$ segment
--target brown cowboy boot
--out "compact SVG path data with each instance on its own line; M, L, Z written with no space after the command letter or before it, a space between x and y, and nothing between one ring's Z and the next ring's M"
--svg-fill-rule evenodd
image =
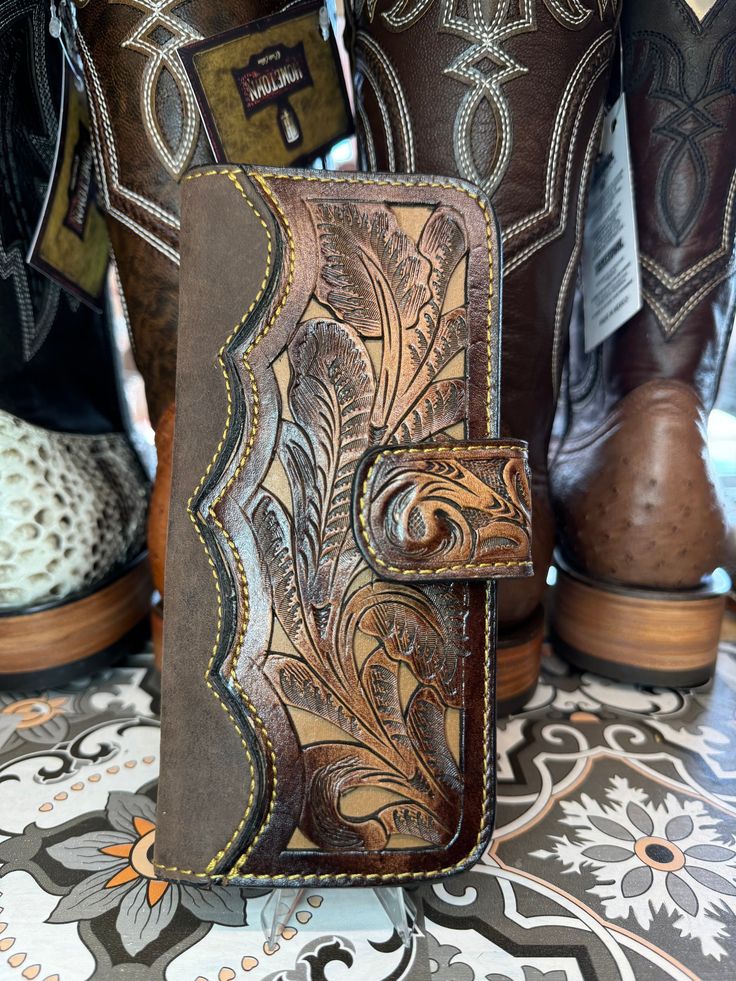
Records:
M81 58L89 101L104 203L109 216L109 232L125 298L136 363L143 376L159 461L149 518L148 538L155 589L163 593L174 403L179 252L179 181L187 169L213 160L192 91L178 55L180 47L281 9L284 4L273 0L203 0L158 2L151 0L77 0L75 41ZM161 604L154 607L152 624L156 654L160 660Z
M696 4L693 0L657 0L623 7L625 73L644 308L571 373L571 421L552 469L552 487L558 521L561 555L554 624L558 649L578 665L613 677L650 684L698 684L713 673L727 583L725 573L712 574L725 558L725 518L708 455L706 421L715 398L735 309L734 241L736 92L736 5L730 0Z
M543 633L541 602L554 539L547 475L547 451L566 344L576 269L580 251L589 173L598 145L600 123L615 42L619 0L477 0L463 4L448 0L413 0L399 4L384 0L357 1L351 41L355 74L360 148L365 168L456 175L469 179L490 193L501 224L504 252L501 429L529 441L534 513L534 579L499 584L498 712L511 712L525 702L536 686Z
M127 433L116 375L116 360L106 317L98 315L26 263L53 163L62 87L63 52L48 33L48 4L43 0L0 0L0 688L29 689L52 687L107 664L144 641L151 587L144 549L148 480ZM34 704L23 701L10 715L20 725L33 724Z

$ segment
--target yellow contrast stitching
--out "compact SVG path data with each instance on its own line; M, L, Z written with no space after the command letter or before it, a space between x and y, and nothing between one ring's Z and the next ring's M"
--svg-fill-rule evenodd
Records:
M528 566L532 564L530 560L519 560L459 563L443 567L422 569L407 569L390 565L380 558L372 544L366 519L368 508L368 496L367 491L374 472L382 457L390 455L416 455L443 456L451 451L456 457L475 452L464 448L448 446L439 447L435 444L430 448L405 448L397 447L384 449L376 455L363 481L358 509L362 536L366 547L376 563L391 572L409 576L439 575L448 572L487 568ZM527 455L523 448L516 445L498 445L490 448L494 451L515 451L525 460Z
M485 220L489 270L487 353L487 388L486 415L489 437L491 428L491 383L493 267L492 228L486 204L480 196L456 181L437 182L413 180L402 180L316 176L248 171L247 176L256 181L274 204L285 221L284 213L264 183L264 178L311 182L403 187L427 187L459 191L478 203ZM471 856L480 846L488 824L488 796L489 750L487 734L490 710L488 660L490 649L490 622L486 613L486 656L484 660L484 770L482 800L482 822L472 851L460 861L449 867L429 872L384 873L262 874L245 876L249 881L266 880L273 882L297 882L355 879L363 881L426 879L448 874L463 867ZM197 495L218 457L228 431L231 408L231 393L221 356L225 348L243 325L263 293L268 280L271 255L271 237L265 222L235 177L239 170L222 168L185 175L186 180L215 175L228 175L261 222L268 234L268 257L267 272L258 294L246 313L222 346L218 355L225 377L228 399L228 416L225 430L211 461L197 488L188 503ZM251 846L228 874L203 873L154 863L156 869L190 875L215 881L234 878L270 819L275 799L275 755L267 734L274 770L274 791L267 817ZM221 624L221 607L220 590L214 565L208 552L207 556L215 577L218 597L218 616L217 639L204 677L241 737L252 771L252 760L241 729L210 683L208 677L219 643ZM290 272L284 297L266 327L250 344L244 355L244 364L250 375L255 392L255 377L245 359L270 329L286 301L293 271L294 251L293 240L287 221L286 228L290 243ZM245 462L256 432L252 426L248 445L235 473L215 503L220 500ZM245 824L253 794L253 779L251 794L244 816L231 839L219 855L227 851ZM252 705L237 681L233 679L242 696L254 712ZM206 547L190 509L190 515L202 544ZM265 728L256 713L260 729L265 736ZM245 622L240 636L244 636Z
M218 352L218 361L224 376L227 398L227 415L225 428L212 458L187 504L188 513L206 553L215 581L218 608L217 635L205 673L205 683L213 693L235 727L245 751L250 774L250 791L243 816L230 839L208 864L206 873L176 867L156 866L167 871L175 871L201 878L223 878L210 875L210 871L227 852L241 832L252 808L255 790L255 770L253 760L242 730L240 726L221 697L212 684L209 677L220 640L222 624L222 605L220 585L215 566L200 530L191 503L199 493L220 454L229 430L232 411L232 395L224 361L225 349L243 326L262 296L269 280L272 257L272 244L270 231L261 214L246 194L237 178L238 170L226 169L217 169L186 176L187 180L205 176L227 175L259 220L267 235L267 249L266 270L257 294L246 312L230 333ZM249 608L247 581L242 561L231 537L217 517L214 510L237 476L252 446L255 423L257 418L257 400L253 428L245 456L239 462L235 472L217 498L209 508L208 513L223 534L232 552L240 575L244 601L243 620L235 649L239 650L246 631ZM270 747L275 779L275 759L273 748L262 721L236 679L233 679ZM237 661L236 659L230 672L233 677ZM257 835L250 847L256 844Z

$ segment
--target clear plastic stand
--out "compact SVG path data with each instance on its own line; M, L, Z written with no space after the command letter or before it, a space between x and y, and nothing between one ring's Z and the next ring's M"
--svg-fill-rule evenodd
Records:
M273 889L261 911L261 923L268 949L272 950L292 917L297 906L307 890L302 888ZM409 947L411 940L411 925L404 890L400 887L378 887L373 890L405 947Z

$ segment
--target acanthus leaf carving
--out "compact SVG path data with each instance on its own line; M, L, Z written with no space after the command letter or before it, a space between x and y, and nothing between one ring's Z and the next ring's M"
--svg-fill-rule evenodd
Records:
M422 704L441 714L462 704L462 663L466 612L462 591L456 588L399 586L378 581L357 582L367 571L350 525L352 480L359 460L371 446L384 445L410 430L413 439L426 440L463 420L466 402L464 377L436 377L468 343L464 308L443 311L450 280L468 249L462 219L448 207L431 211L416 242L400 227L390 208L349 202L309 202L321 263L315 298L336 317L304 320L294 328L286 346L289 368L288 417L281 420L276 450L289 486L288 502L262 487L250 511L272 595L273 610L296 652L269 652L263 668L282 702L344 732L344 741L325 740L303 748L307 793L301 830L321 848L384 848L391 834L409 834L433 845L449 841L458 823L461 804L456 767L443 728L435 734L430 761L411 732ZM352 790L374 786L390 792L396 799L361 819L346 816L337 804ZM369 343L380 345L377 370L367 349Z

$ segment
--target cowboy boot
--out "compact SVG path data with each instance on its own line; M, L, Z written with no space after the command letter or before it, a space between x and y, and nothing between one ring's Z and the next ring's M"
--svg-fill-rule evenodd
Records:
M726 523L707 447L706 421L716 395L735 310L734 250L736 175L733 135L736 124L736 6L729 0L697 5L693 0L658 0L648 3L628 3L623 12L624 78L628 109L640 255L643 304L641 311L571 370L571 411L568 429L552 469L552 487L558 521L560 558L554 617L557 648L577 665L614 677L647 684L689 685L704 682L713 672L728 577L716 568L725 560Z
M62 51L48 33L45 1L5 0L0 5L0 328L0 688L48 687L106 663L142 641L151 589L143 548L148 482L125 431L108 323L25 263L53 162L61 89Z
M543 634L542 600L554 539L547 475L547 452L563 360L582 233L590 167L596 152L615 39L619 0L474 0L462 6L450 0L413 0L401 5L385 0L357 1L350 36L355 77L359 142L364 168L455 175L471 180L490 194L501 224L504 251L501 427L529 442L534 514L534 579L500 584L497 692L500 713L519 709L536 687Z
M155 590L163 594L174 405L179 252L179 181L187 168L212 162L212 155L199 116L193 92L178 55L179 48L196 40L214 35L280 9L283 4L272 0L225 0L221 2L169 0L75 0L76 44L81 60L87 90L103 200L108 216L109 233L125 300L136 364L143 377L150 416L156 435L158 463L149 520L148 539ZM162 606L157 602L152 611L154 649L160 665Z

